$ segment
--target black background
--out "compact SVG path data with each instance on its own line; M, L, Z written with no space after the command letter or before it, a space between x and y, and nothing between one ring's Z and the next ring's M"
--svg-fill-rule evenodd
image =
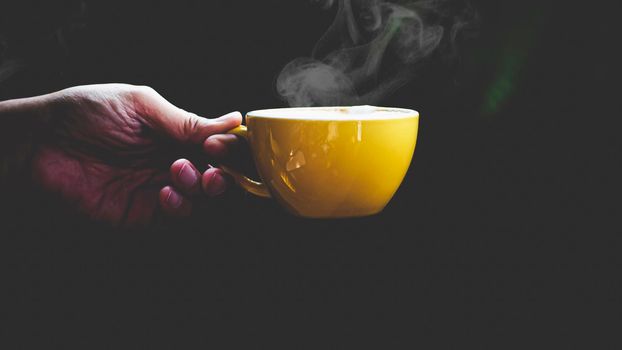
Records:
M614 86L615 11L605 8L543 2L476 2L480 14L479 35L461 43L459 56L450 61L433 56L412 82L382 102L386 105L418 109L422 116L415 159L399 191L382 214L367 218L340 220L307 220L290 216L273 202L252 197L236 189L201 207L190 219L147 231L123 232L97 227L25 192L17 206L5 203L1 245L8 270L2 282L10 312L2 312L10 326L1 330L25 348L37 341L58 349L76 345L87 348L186 348L196 345L272 347L301 348L408 348L432 341L432 348L553 348L563 342L578 348L606 346L620 325L619 252L619 150L616 124L619 87ZM86 19L76 19L77 8L74 2L6 4L1 11L3 30L13 53L28 63L27 69L0 85L0 99L36 95L79 84L118 82L150 85L176 105L205 116L284 105L274 90L274 79L282 67L293 58L307 55L335 16L308 1L87 2ZM503 71L505 58L515 52L524 53L507 97L493 114L481 112L490 90ZM53 34L60 26L66 30L66 46L59 45Z

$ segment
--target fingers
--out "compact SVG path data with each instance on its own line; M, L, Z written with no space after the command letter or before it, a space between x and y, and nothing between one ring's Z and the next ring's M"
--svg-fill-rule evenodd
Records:
M135 87L132 96L136 112L149 127L181 143L186 144L202 145L207 154L216 158L223 158L235 147L237 139L234 135L221 135L240 125L242 120L242 115L238 112L232 112L214 119L207 119L186 111L173 105L152 89L148 87ZM208 196L215 196L224 192L227 187L228 178L221 169L211 168L207 169L203 174L189 161L185 159L179 159L170 166L172 185L162 188L160 192L160 203L164 211L170 215L179 216L189 215L192 209L192 200L202 193Z
M192 208L192 204L190 200L174 189L170 186L166 186L160 190L159 198L160 204L164 212L172 216L186 216L190 215Z
M202 180L202 188L205 194L211 197L216 196L222 193L226 190L227 186L227 182L225 174L221 169L215 168L210 168L203 173Z
M189 161L185 159L179 159L172 164L170 168L171 177L174 187L185 195L192 196L200 193L200 182L199 180L201 175L194 165Z
M226 157L236 150L239 145L239 140L237 136L230 134L218 134L210 136L206 139L203 145L203 149L207 155L218 159L222 159Z
M239 112L232 112L214 119L208 119L186 111L175 106L165 99L152 89L147 87L138 88L133 98L136 100L137 110L145 119L147 123L155 129L165 134L182 143L201 144L210 136L223 133L241 124L242 116Z
M242 120L242 116L240 112L235 111L213 119L204 118L184 111L186 115L171 122L173 131L177 130L177 134L176 138L181 142L196 144L201 144L209 137L216 134L221 134L240 125Z
M209 124L206 126L205 130L197 130L201 137L199 138L202 143L207 137L217 134L222 134L240 125L242 121L242 117L241 112L235 111L226 114L220 117L213 119L207 119L203 118L202 120L208 120Z
M161 189L160 194L160 203L164 211L168 214L174 216L185 216L190 215L192 208L192 197L195 197L202 192L209 197L213 197L223 193L227 189L228 181L226 175L221 169L211 167L201 174L192 163L185 159L179 159L172 164L170 169L173 186L167 186Z

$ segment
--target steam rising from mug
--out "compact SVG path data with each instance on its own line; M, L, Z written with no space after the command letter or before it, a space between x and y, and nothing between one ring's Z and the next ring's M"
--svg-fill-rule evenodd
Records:
M311 57L294 59L283 68L276 81L277 93L291 106L323 106L375 104L413 78L422 61L433 53L441 44L443 37L447 37L447 48L452 51L459 32L476 18L476 12L465 1L437 0L403 1L396 3L382 0L323 0L324 9L330 7L337 1L338 7L335 20L313 49Z

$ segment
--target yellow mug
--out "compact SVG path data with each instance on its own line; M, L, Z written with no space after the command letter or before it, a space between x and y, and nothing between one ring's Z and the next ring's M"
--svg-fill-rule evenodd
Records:
M354 217L371 215L382 211L400 185L410 165L416 144L419 116L418 112L409 109L363 106L347 107L322 107L282 108L252 111L246 114L246 126L242 125L227 132L244 138L248 141L254 161L262 182L253 180L226 166L221 167L246 191L262 197L272 197L291 212L302 217L321 218Z

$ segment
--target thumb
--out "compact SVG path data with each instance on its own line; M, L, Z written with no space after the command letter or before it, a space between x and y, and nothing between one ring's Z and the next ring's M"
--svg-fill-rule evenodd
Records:
M235 111L213 119L209 119L190 113L184 111L180 115L172 118L170 128L174 138L181 142L195 144L201 144L209 137L215 134L222 134L240 125L242 120L242 116L240 112Z
M205 118L189 112L175 106L151 89L146 89L140 96L139 100L145 115L154 129L165 134L182 143L201 144L210 136L216 134L223 133L240 125L242 120L242 116L240 112L232 112L217 118L211 119Z

